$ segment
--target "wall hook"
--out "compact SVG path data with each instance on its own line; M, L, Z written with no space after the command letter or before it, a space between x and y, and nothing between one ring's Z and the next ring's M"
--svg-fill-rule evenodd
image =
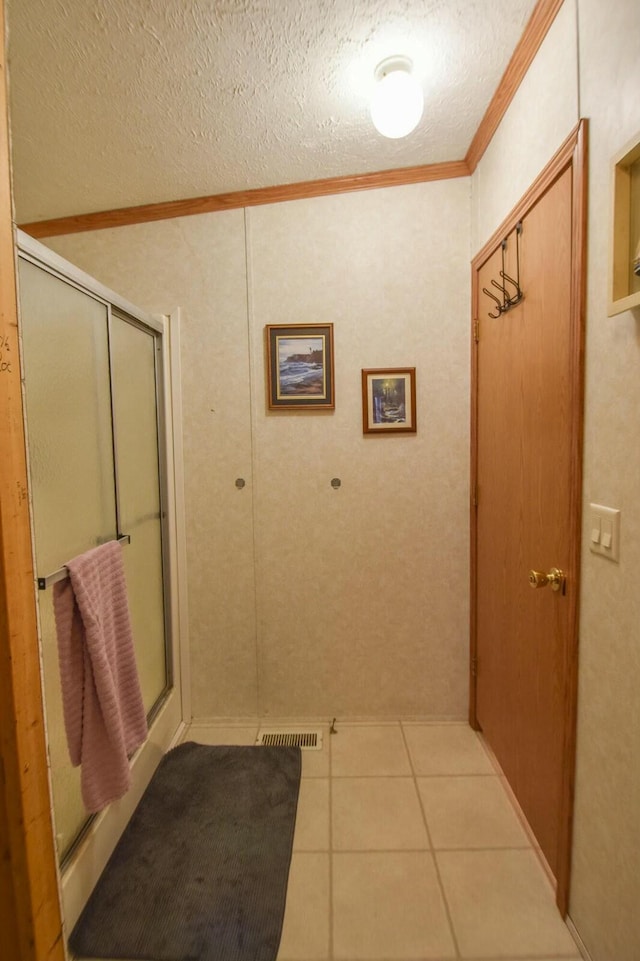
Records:
M523 294L518 281L513 279L505 272L501 270L501 277L516 288L515 296L509 297L509 307L516 306L523 298Z
M499 273L500 278L508 284L515 288L515 293L511 294L507 288L494 279L490 280L491 285L501 293L501 299L485 287L482 288L483 293L491 298L497 304L497 313L488 312L488 316L493 319L497 318L519 304L525 297L520 286L520 238L523 228L522 220L516 224L516 279L512 278L505 270L505 252L507 248L507 237L501 241L501 250L502 268Z
M487 288L483 288L483 292L493 300L494 300L497 305L498 310L496 314L489 312L488 315L490 318L497 319L503 311L502 302L492 293Z
M503 301L503 310L508 309L504 306L509 300L509 296L508 292L505 287L498 283L496 280L492 279L491 284L502 293ZM501 271L499 275L504 276L503 271Z

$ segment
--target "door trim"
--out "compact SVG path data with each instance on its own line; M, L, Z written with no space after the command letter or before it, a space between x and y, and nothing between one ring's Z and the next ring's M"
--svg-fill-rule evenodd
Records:
M5 4L0 0L0 153L0 339L7 338L13 361L10 369L5 367L0 378L0 585L0 833L2 853L0 860L0 925L3 935L3 950L16 961L65 961L49 794L33 574L20 365L19 361L14 238L13 234L5 47Z
M572 172L572 204L571 299L570 316L571 338L570 403L572 469L570 477L570 575L573 587L567 600L570 606L568 638L562 655L565 671L563 753L563 776L560 819L558 869L556 881L556 902L563 917L567 915L569 898L576 744L581 523L582 495L582 468L586 283L588 121L582 119L519 202L472 261L472 306L471 329L472 354L471 377L471 432L470 575L470 675L469 724L479 731L477 716L477 533L477 502L478 462L477 416L478 366L477 331L479 294L478 272L500 243L561 175L570 168Z

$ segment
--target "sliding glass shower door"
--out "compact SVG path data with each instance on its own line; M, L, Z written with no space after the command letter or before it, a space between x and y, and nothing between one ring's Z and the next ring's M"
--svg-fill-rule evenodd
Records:
M163 570L167 559L163 557L162 520L163 510L159 480L158 405L156 400L159 344L153 333L113 311L111 323L111 350L114 432L117 455L117 480L120 529L131 538L124 555L133 633L136 645L138 668L145 707L149 715L165 690L170 679L166 645L164 641L168 620L168 600L164 593Z
M151 722L171 687L166 549L162 473L165 457L162 442L161 332L110 304L109 300L24 255L19 258L19 295L36 571L41 584L38 596L46 715L56 833L60 860L64 862L89 820L81 801L79 771L70 764L64 728L51 584L69 559L102 543L126 534L130 539L123 552L136 655L145 708Z

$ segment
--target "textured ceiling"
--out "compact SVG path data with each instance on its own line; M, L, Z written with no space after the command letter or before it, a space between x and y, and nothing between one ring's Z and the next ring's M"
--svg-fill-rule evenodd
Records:
M535 0L8 0L9 74L16 213L20 222L315 179L462 159L535 5ZM372 128L367 106L376 64L396 52L410 56L426 93L423 121L411 135L399 141L385 140Z

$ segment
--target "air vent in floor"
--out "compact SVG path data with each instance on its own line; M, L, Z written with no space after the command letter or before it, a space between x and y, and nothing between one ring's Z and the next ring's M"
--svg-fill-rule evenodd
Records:
M299 732L284 730L265 730L259 731L256 741L256 744L264 746L296 746L306 750L322 750L322 731L311 731Z

